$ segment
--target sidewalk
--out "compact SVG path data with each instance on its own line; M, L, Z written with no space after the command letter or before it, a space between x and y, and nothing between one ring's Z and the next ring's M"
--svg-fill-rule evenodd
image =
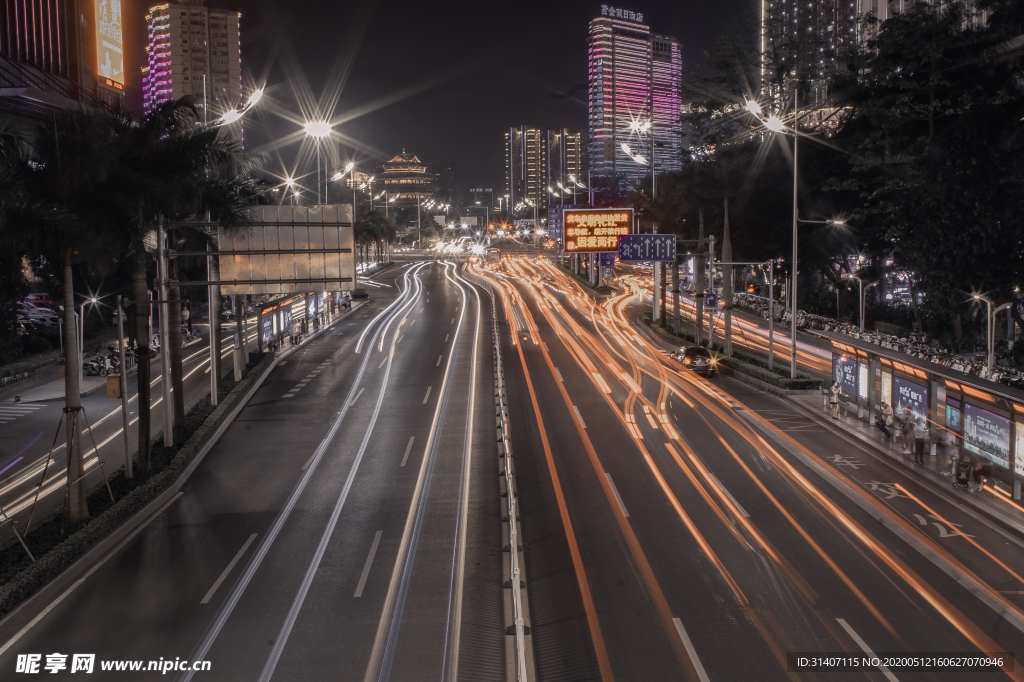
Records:
M875 454L889 461L895 462L916 474L922 484L930 485L936 493L973 508L1012 530L1024 535L1024 512L1013 505L1024 507L1022 501L1014 501L1008 496L981 491L972 493L963 488L952 488L952 476L942 474L951 472L946 456L926 455L924 465L914 464L913 454L903 454L903 445L899 432L894 430L892 440L887 440L878 428L857 417L855 408L848 413L842 408L838 419L832 419L827 412L826 395L790 395L789 400L801 411L824 426L864 444ZM1006 492L1010 492L1004 484L989 479L986 485Z

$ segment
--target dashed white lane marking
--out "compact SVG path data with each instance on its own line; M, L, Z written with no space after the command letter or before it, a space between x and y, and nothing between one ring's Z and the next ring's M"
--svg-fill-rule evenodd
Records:
M370 550L354 594L355 599L361 597L370 569L382 535L382 530L378 530L375 534Z
M546 343L547 342L542 342L545 349L545 351L546 351L550 352L548 347Z
M852 628L843 618L837 618L836 620L851 637L862 650L866 654L872 658L876 658L875 654L866 643ZM898 682L898 680L886 666L879 664L878 668L889 682Z
M378 370L379 369L386 363L388 359L387 355L381 362L378 366Z
M453 324L454 322L455 317L454 319L453 317L450 324Z
M584 429L586 429L587 428L585 423L578 408L574 405L573 408L575 411L578 418Z
M686 632L680 619L678 618L672 618L675 625L686 650L701 682L711 682L703 666L698 657L690 639Z
M446 334L445 341L444 341L446 344L450 336L450 334Z
M214 594L241 558L257 536L257 533L252 533L227 566L220 575L200 602L200 604L204 604L208 603Z
M422 404L426 404L428 399L431 392L432 386L428 386L425 396L422 402Z
M366 388L362 388L361 387L352 400L349 404L350 407L354 405L362 394Z
M612 479L609 473L605 472L606 477L614 495L622 512L624 516L628 518L629 514L625 507L619 492Z
M435 366L438 367L443 357L443 354L439 356Z
M400 467L404 467L406 464L414 442L416 436L411 436L408 442L407 448L404 454L403 458L401 462Z
M556 374L558 377L559 381L564 383L564 380L557 367L555 369Z

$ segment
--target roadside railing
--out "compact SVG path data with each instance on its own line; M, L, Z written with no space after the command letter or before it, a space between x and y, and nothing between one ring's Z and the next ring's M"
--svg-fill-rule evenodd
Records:
M527 640L530 630L526 623L523 589L525 585L523 571L520 561L521 544L518 525L518 505L509 424L508 407L495 296L490 284L466 267L463 271L466 278L486 291L491 298L493 366L494 370L496 437L498 454L502 461L500 476L503 482L502 488L503 535L508 535L502 550L508 552L509 560L503 563L504 587L510 589L511 600L506 600L506 614L513 622L506 629L506 634L514 637L512 652L515 664L508 668L514 682L533 682L532 666L528 665Z

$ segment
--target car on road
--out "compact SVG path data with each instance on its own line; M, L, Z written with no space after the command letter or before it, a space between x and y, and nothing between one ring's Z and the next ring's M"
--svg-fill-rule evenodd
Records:
M675 351L671 356L675 360L680 363L687 369L707 377L712 377L718 372L717 362L708 349L696 346L684 346Z

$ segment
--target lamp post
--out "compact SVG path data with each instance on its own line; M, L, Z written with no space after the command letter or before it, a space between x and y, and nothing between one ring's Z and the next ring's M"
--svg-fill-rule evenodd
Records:
M984 301L987 306L986 326L987 332L987 377L991 376L993 364L993 355L992 318L992 302L987 298L978 294L974 294L973 298L978 301Z
M859 329L862 334L865 330L865 312L864 308L865 304L864 292L872 286L876 286L879 282L874 282L870 283L865 287L862 279L858 276L854 275L850 275L850 278L858 281L859 289L858 299L859 301Z
M310 121L305 123L303 127L307 135L313 137L316 142L317 154L317 204L322 204L321 185L321 140L331 134L332 126L325 121Z

